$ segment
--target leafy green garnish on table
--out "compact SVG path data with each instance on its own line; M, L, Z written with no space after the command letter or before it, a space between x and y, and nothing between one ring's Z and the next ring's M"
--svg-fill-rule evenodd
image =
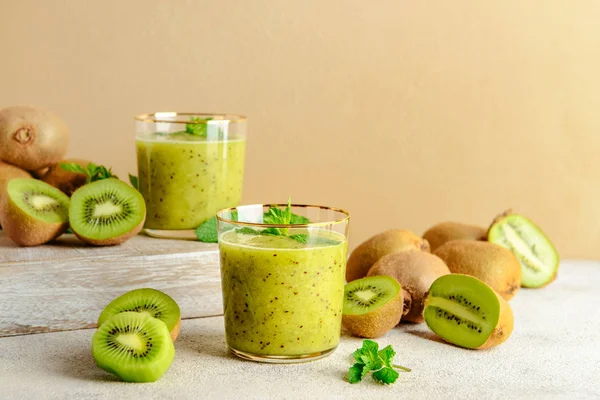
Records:
M212 117L207 118L197 117L193 116L189 118L191 123L186 124L186 133L198 136L206 137L207 133L208 121L212 120Z
M349 383L353 384L359 382L373 370L373 379L382 384L391 384L395 382L400 374L395 369L399 369L403 371L410 372L409 368L393 364L393 359L396 353L390 345L381 350L378 350L378 343L371 340L364 339L362 347L353 352L353 356L356 362L349 370L347 376Z
M310 223L309 219L303 216L295 214L291 212L291 197L285 210L280 209L276 207L270 207L268 211L262 215L264 224L286 225L291 224L305 224ZM261 230L257 230L247 227L236 229L237 233L245 234L262 235L287 236L302 243L308 243L308 235L302 234L288 236L288 228L268 228ZM218 237L217 221L216 217L212 217L199 226L195 231L199 241L207 243L218 243ZM237 219L237 214L232 214L232 220Z
M91 162L90 162L86 169L81 165L77 163L61 163L59 164L62 169L70 172L84 174L86 175L86 184L97 181L110 178L119 178L113 174L111 168L107 168L101 165L97 165Z

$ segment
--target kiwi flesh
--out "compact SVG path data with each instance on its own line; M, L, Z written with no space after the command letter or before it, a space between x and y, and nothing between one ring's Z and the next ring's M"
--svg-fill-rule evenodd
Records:
M16 106L0 109L0 159L23 169L31 171L43 169L59 162L66 154L69 142L69 131L65 122L49 111L43 109L25 106Z
M521 285L521 266L517 258L508 250L496 244L482 241L457 240L445 243L433 253L444 261L451 272L474 276L489 285L505 299L509 300L514 297Z
M161 321L146 314L134 312L124 312L115 315L104 322L93 335L92 342L92 354L97 365L104 370L117 376L127 382L154 382L161 378L170 366L174 358L175 350L166 325Z
M20 168L4 162L0 161L0 202L6 191L6 186L8 182L12 179L19 178L32 178L30 173Z
M403 311L403 300L401 287L395 279L387 276L373 276L352 281L345 285L342 319L342 323L345 329L355 336L367 338L375 338L384 335L400 322Z
M70 225L75 235L85 242L95 245L115 245L120 244L139 233L143 226L146 214L146 209L144 199L138 191L125 183L115 178L110 178L88 184L76 190L71 197L71 206L69 212Z
M480 280L471 276L460 274L451 274L440 277L433 283L425 300L424 317L427 326L439 336L445 340L458 346L473 349L487 349L502 343L510 336L513 330L514 320L512 310L506 301L490 287Z
M37 180L24 178L11 179L6 186L6 193L0 202L0 223L9 238L21 246L35 246L51 241L65 232L68 227L69 198L59 190L43 182Z
M497 217L488 232L488 240L509 250L518 258L522 271L521 286L535 288L546 286L556 278L560 260L557 250L543 231L530 220L522 215L514 214L509 211Z
M99 316L98 323L99 327L107 320L117 314L124 312L136 312L152 316L164 322L168 330L173 341L176 339L180 331L181 313L178 304L168 295L158 290L149 288L143 288L130 291L116 298L107 305Z
M61 161L57 164L51 166L41 179L45 182L57 188L66 194L71 196L74 191L87 183L88 176L85 174L68 171L59 166L63 163L73 163L78 164L85 169L90 162L86 160L76 159L67 159Z
M424 239L410 231L398 229L391 229L374 236L361 244L352 252L347 262L346 273L346 278L347 282L362 278L366 276L370 268L382 257L388 254L400 251L416 250L429 251L429 243Z
M401 285L403 293L404 308L402 320L417 323L423 322L422 310L423 312L423 301L430 286L436 279L445 274L450 274L450 271L444 262L438 257L432 254L416 250L411 251L392 253L385 256L375 263L369 271L367 276L389 276L394 278Z
M430 228L423 234L423 238L429 242L432 253L433 252L442 245L453 240L466 240L483 241L487 240L487 229L478 226L460 223L458 222L443 222Z

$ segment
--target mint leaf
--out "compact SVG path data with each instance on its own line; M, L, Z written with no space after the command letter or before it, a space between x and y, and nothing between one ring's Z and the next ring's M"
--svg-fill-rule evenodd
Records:
M88 175L88 173L86 169L85 169L80 165L76 163L59 163L60 167L64 170L75 173L81 173L87 175Z
M138 189L138 180L137 176L129 174L129 179L132 186L133 187L136 189Z
M292 213L291 216L290 220L290 224L309 224L310 222L310 220L306 217Z
M373 373L373 378L377 381L378 381L384 384L390 384L394 383L397 379L399 375L399 373L392 368L388 367L384 367Z
M218 243L218 239L217 220L216 216L207 220L198 227L195 231L195 233L199 241L206 243Z
M292 239L304 244L307 244L308 242L308 235L304 234L298 234L296 235L290 235L289 237Z
M350 367L350 368L347 375L349 383L353 384L356 383L360 382L364 376L365 370L367 374L369 370L365 368L364 364L357 363Z
M113 174L111 169L103 166L99 166L91 162L87 165L87 168L83 168L80 164L74 163L61 163L59 164L61 168L70 172L78 173L86 175L86 183L93 182L109 178L119 178Z
M385 366L392 368L392 362L394 357L396 353L390 345L388 345L388 346L378 352L378 356L383 362Z
M198 136L207 137L207 130L208 124L206 123L214 118L210 118L194 117L193 116L189 118L191 123L186 124L186 133Z

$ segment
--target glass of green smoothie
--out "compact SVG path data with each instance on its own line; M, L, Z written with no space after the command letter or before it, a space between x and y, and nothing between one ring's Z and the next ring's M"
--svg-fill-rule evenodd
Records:
M150 236L166 238L195 239L194 229L210 218L215 216L216 212L224 208L237 206L241 200L245 156L247 121L244 116L220 114L160 112L151 114L143 114L136 117L136 142L138 177L138 188L146 202L147 214L144 230Z
M256 361L282 363L309 361L329 355L337 347L340 337L347 250L349 214L341 209L318 206L282 204L268 205L258 204L225 209L217 212L225 329L227 344L232 353L242 358Z

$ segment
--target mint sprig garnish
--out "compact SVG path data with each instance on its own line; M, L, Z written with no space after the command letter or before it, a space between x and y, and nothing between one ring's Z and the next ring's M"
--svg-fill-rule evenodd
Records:
M211 117L207 118L197 117L190 117L190 123L186 124L186 128L185 132L193 135L205 137L207 136L207 132L208 122L214 118Z
M397 369L408 372L412 369L393 364L393 359L396 353L390 345L381 350L378 350L379 344L366 338L363 342L363 346L352 353L356 363L350 367L347 376L349 383L353 384L359 382L373 370L373 379L378 382L384 384L391 384L395 382L399 376Z
M86 176L86 184L97 181L110 178L119 178L113 174L111 168L107 168L101 165L97 165L91 162L90 162L86 169L81 165L77 163L59 163L60 167L65 170L71 172L85 174Z
M129 179L132 186L133 187L136 189L138 189L138 177L134 175L130 174L129 175Z

